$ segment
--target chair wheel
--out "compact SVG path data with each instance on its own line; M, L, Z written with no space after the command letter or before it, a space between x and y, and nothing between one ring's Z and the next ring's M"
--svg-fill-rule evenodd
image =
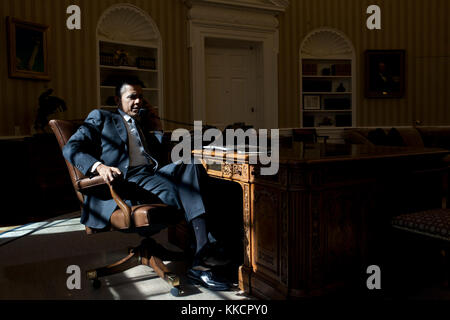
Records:
M180 287L172 287L170 290L171 295L175 297L178 297L180 295L181 291L179 288Z
M101 286L101 281L98 279L94 279L92 282L93 288L95 289L99 289Z

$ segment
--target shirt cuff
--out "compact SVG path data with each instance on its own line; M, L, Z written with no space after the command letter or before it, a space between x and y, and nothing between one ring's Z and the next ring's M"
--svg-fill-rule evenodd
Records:
M90 171L91 173L95 173L97 168L100 164L103 164L99 161L97 161L97 162L93 164Z

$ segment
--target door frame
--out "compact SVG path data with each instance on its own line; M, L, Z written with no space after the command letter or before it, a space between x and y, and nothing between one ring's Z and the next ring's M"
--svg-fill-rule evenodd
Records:
M203 6L193 6L188 13L188 45L192 80L191 91L192 95L191 99L193 120L205 120L206 94L205 63L206 38L248 41L256 44L260 49L260 58L262 62L262 70L257 70L261 73L262 91L259 111L261 127L269 129L278 128L278 50L279 46L278 31L278 20L268 12L245 12L233 9Z

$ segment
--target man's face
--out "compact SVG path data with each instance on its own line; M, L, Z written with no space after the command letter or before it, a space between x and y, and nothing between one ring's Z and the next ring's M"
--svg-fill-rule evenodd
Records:
M143 105L143 95L141 86L137 85L130 85L126 84L122 89L122 94L120 98L119 106L121 110L132 117L137 117L140 109Z

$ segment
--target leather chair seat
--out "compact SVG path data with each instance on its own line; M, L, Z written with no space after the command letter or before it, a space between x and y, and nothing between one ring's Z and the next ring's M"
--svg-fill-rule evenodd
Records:
M134 206L131 208L132 212L131 219L133 227L145 227L149 226L148 217L149 214L154 207L151 205L143 205L141 206ZM114 211L110 219L111 224L114 229L123 230L127 229L130 227L124 223L125 219L124 214L122 209L118 209Z
M174 209L164 204L144 204L144 205L131 206L131 216L132 226L137 228L146 227L152 225L167 224L171 224L176 223L176 219L174 217L177 213ZM122 209L118 209L112 213L110 221L113 228L120 230L129 229L125 223L125 217Z

